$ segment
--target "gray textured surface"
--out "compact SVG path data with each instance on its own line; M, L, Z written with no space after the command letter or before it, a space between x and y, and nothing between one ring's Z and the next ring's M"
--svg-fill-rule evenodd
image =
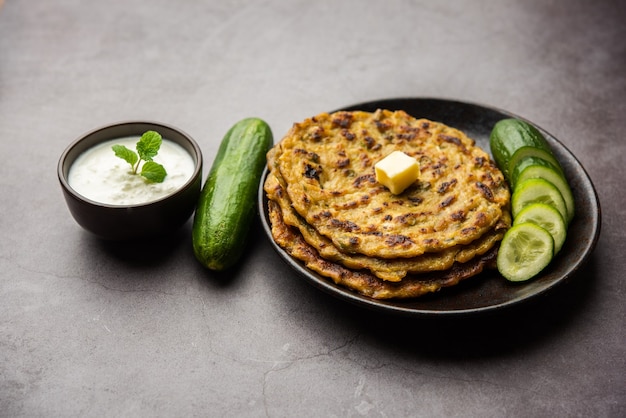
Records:
M10 0L0 9L0 404L1 416L616 416L626 416L626 377L624 191L626 88L626 9L622 1L389 1L385 2L317 1L266 2ZM153 119L180 127L199 141L209 165L223 135L234 122L246 116L262 116L280 138L293 122L322 111L362 101L400 96L455 98L503 108L532 120L558 137L580 160L596 185L603 209L603 233L591 261L568 284L526 306L491 317L439 321L403 320L362 311L329 297L301 280L277 257L258 225L240 268L219 277L203 270L192 256L189 225L155 253L102 243L85 234L72 220L63 201L55 170L58 157L73 138L100 125L127 119Z

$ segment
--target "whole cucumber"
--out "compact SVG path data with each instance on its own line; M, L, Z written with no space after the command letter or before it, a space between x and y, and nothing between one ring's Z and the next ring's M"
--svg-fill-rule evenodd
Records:
M266 154L273 145L273 135L267 123L258 118L246 118L233 125L223 138L199 198L193 222L192 237L194 253L197 259L208 269L222 271L234 265L243 254L246 238L255 213L255 198L257 194L261 175L266 164Z

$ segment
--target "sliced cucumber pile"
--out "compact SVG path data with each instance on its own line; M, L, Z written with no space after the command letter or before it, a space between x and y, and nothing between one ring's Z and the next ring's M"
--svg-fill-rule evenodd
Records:
M505 119L496 123L490 135L490 147L496 163L503 173L512 190L511 206L513 219L513 225L506 233L500 245L497 261L498 271L508 280L517 282L529 280L541 272L561 249L566 239L568 225L572 220L575 212L573 195L562 168L544 137L536 128L524 121L517 119Z

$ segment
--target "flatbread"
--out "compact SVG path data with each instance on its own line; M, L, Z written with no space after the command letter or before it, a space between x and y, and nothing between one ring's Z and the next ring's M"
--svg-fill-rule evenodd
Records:
M273 151L271 170L278 170L294 210L318 233L330 240L341 253L381 258L409 258L443 251L459 245L467 245L494 229L506 216L510 198L509 190L502 174L490 157L462 132L438 122L414 118L402 111L379 110L375 112L348 112L324 113L295 124ZM374 164L396 149L418 159L420 166L420 179L400 195L395 195L375 181Z
M502 221L497 228L492 229L468 245L459 245L434 253L426 253L416 257L389 259L370 257L360 254L344 253L338 250L328 238L321 235L299 215L293 209L286 193L275 173L269 172L264 185L264 189L269 199L277 203L280 208L283 222L288 226L297 228L304 240L323 258L341 264L345 267L358 270L366 269L379 278L388 281L401 281L408 273L412 274L445 270L451 268L455 262L465 263L478 255L482 255L488 251L501 240L506 229L510 224L506 217Z
M392 282L383 280L365 270L354 270L350 269L321 257L317 251L307 243L296 228L290 227L283 222L279 205L275 202L268 201L268 211L273 239L280 246L291 256L301 261L310 270L330 279L336 284L368 297L376 299L400 299L413 298L437 291L443 288L455 285L462 281L478 274L486 268L490 268L494 266L497 248L493 248L482 256L478 256L465 263L456 263L448 270L408 276L399 282Z

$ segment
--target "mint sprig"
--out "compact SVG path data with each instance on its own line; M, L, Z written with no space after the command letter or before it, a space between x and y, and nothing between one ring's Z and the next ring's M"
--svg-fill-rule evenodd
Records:
M152 160L157 155L162 143L162 136L158 133L154 131L147 131L141 137L136 146L137 153L123 145L113 145L112 148L116 156L128 162L131 166L133 174L137 174L140 166L141 165L140 175L150 182L159 183L163 182L167 174L165 168ZM141 161L145 161L142 166Z

